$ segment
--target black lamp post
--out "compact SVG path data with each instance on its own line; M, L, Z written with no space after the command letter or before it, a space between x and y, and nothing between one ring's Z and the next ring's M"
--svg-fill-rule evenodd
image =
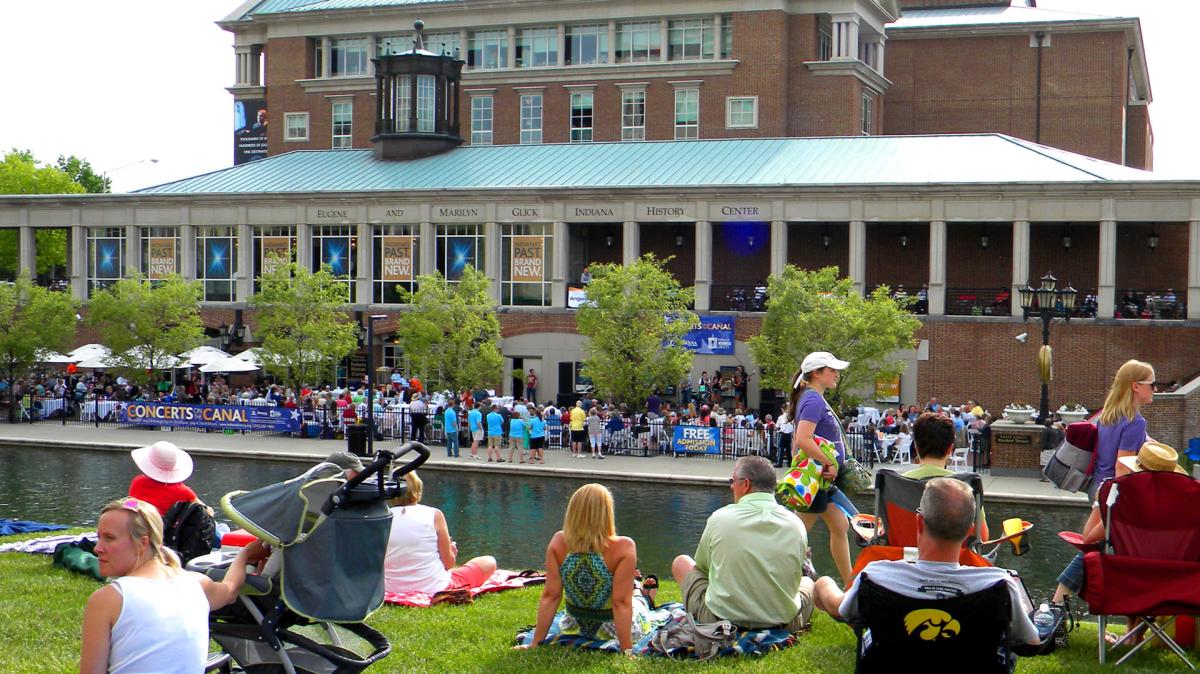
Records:
M1049 346L1050 324L1054 318L1061 318L1068 323L1075 306L1077 291L1068 284L1066 288L1056 289L1057 279L1050 273L1041 278L1041 286L1037 288L1027 286L1018 290L1025 320L1032 316L1040 319L1042 323L1042 340L1044 348ZM1039 414L1039 421L1043 422L1049 416L1049 403L1048 392L1049 374L1048 370L1043 373Z
M367 349L367 363L368 389L366 398L367 412L367 428L366 451L369 456L374 456L373 444L375 433L373 406L373 397L374 381L372 377L373 371L373 344L374 322L386 318L386 315L368 315L366 343Z

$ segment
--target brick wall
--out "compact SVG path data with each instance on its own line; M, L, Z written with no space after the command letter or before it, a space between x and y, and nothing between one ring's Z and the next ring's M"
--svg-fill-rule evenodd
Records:
M1147 170L1153 170L1153 138L1147 105L1127 105L1126 110L1126 165Z
M765 283L770 270L770 223L746 223L713 223L712 228L713 254L712 258L713 280L714 285L729 285L752 286L761 282ZM750 246L749 237L754 237L754 246Z
M870 289L877 285L886 283L894 289L902 284L909 293L927 283L929 276L929 227L927 223L867 223L866 228L867 241L866 252L866 287ZM900 236L903 231L908 237L906 248L900 245Z
M1157 393L1152 404L1144 407L1142 411L1147 421L1148 432L1150 436L1175 448L1181 453L1187 451L1189 439L1200 437L1200 386L1190 390L1185 389L1175 393Z
M849 253L849 226L845 223L789 223L788 230L787 263L805 269L817 269L829 266L838 266L841 277L848 273ZM830 237L829 249L824 248L822 236L826 231Z
M1006 224L984 223L947 223L947 249L946 282L947 288L999 289L1011 286L1012 268L1012 227ZM985 249L981 246L981 236L986 232L989 246Z

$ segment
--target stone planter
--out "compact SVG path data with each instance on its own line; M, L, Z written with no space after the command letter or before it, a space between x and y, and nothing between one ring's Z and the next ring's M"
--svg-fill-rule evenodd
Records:
M1064 424L1068 424L1084 421L1088 418L1089 412L1085 411L1071 411L1059 410L1057 413L1062 420Z
M1031 420L1035 410L1031 409L1023 409L1006 407L1004 411L1007 415L1009 421L1018 424L1023 424L1027 423Z

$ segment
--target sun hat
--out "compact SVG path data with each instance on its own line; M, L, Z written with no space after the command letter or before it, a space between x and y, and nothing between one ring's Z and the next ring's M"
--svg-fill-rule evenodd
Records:
M345 451L335 451L326 458L325 462L334 464L345 470L363 471L364 467L361 461L357 456Z
M1178 465L1178 454L1175 449L1165 444L1154 441L1146 441L1135 456L1125 456L1118 459L1126 468L1133 472L1151 471L1158 472L1175 472L1186 475L1187 471Z
M185 481L191 474L193 470L193 462L191 457L185 452L169 441L158 441L151 445L136 449L131 452L132 459L142 473L154 480L167 484L179 483Z
M846 369L850 363L836 358L831 353L822 351L823 352L814 352L807 355L802 362L801 369L802 374L814 371L821 368L828 367L838 370Z

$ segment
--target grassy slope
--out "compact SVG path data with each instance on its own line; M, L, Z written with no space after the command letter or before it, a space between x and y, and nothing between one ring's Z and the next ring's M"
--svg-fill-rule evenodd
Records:
M708 663L679 663L657 658L630 661L620 657L547 646L528 653L510 650L515 631L533 622L538 588L482 596L474 605L414 609L384 607L368 621L390 637L394 653L368 672L562 672L588 672L731 671L735 672L790 671L800 674L850 672L853 668L853 633L822 614L815 618L813 630L794 648L759 659L723 659ZM0 645L0 672L77 672L80 627L84 603L98 583L51 567L48 557L8 553L0 555ZM1048 657L1020 660L1018 673L1078 673L1110 671L1096 664L1096 626L1089 623L1073 634L1071 648ZM1165 648L1139 654L1123 671L1131 674L1186 670ZM679 600L678 587L665 581L659 599ZM7 536L5 542L21 539Z

